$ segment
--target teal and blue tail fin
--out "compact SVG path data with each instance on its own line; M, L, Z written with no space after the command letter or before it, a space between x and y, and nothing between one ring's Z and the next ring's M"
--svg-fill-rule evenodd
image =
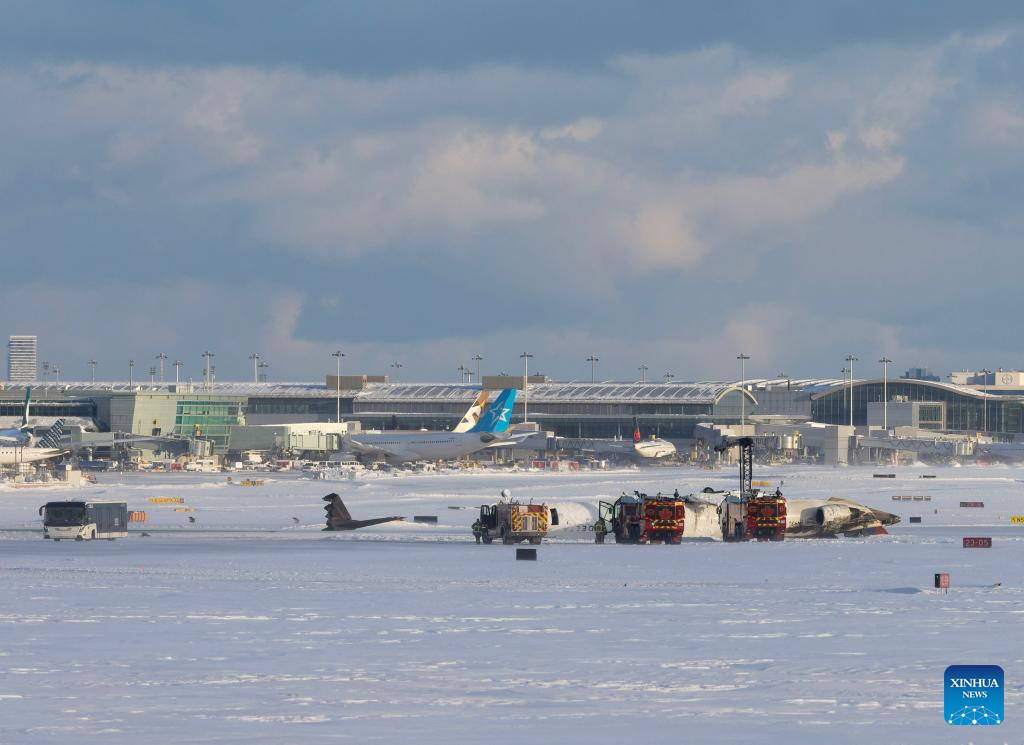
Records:
M516 395L516 389L510 388L501 391L495 400L482 416L476 426L471 429L472 432L503 432L508 431Z

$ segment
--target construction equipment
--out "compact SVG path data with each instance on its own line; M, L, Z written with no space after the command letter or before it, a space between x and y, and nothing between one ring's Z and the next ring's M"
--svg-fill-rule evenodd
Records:
M491 505L481 505L479 519L482 527L481 536L484 543L489 544L497 537L504 544L509 545L526 541L533 545L538 545L547 533L549 525L558 526L558 509L549 509L546 504L521 503L512 499L510 490L506 489L501 491L501 500Z
M685 501L672 495L667 496L659 494L652 496L635 491L633 495L624 494L613 503L599 502L599 515L611 528L617 543L652 543L679 544L682 540L685 524Z
M718 452L723 452L733 447L739 447L740 487L738 495L727 497L723 503L721 516L722 522L723 539L728 541L749 540L783 541L785 536L787 523L787 502L778 488L773 494L764 494L753 487L752 473L753 457L753 437L726 438L714 448Z

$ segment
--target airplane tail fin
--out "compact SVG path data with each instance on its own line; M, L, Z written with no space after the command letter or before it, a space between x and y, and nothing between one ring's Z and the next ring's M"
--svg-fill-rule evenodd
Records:
M469 432L506 432L509 428L510 421L516 395L516 388L503 389L495 400L481 417L479 422Z
M478 423L486 405L489 394L488 390L481 390L477 397L460 422L452 431L458 433L471 431Z
M26 390L23 412L21 423L21 429L24 430L28 428L28 422L30 403L31 391L32 389L30 385Z
M340 497L337 493L331 493L323 498L323 501L330 503L325 507L326 519L326 524L328 529L336 529L342 523L350 522L352 518Z
M58 419L36 443L35 447L58 449L62 448L62 443L65 427L64 419Z
M634 443L639 443L641 440L641 435L640 428L638 423L638 419L635 416L633 419L634 426L633 439Z

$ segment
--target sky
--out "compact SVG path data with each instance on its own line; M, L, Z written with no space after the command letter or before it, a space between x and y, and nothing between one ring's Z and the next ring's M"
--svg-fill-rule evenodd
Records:
M879 376L883 355L893 359L892 373L923 365L937 371L1024 366L1017 347L1024 173L1024 5L1007 2L554 2L469 0L345 2L0 2L0 242L5 280L0 299L0 334L38 334L41 359L60 366L62 380L87 379L92 358L100 380L127 379L130 358L140 379L162 352L183 362L182 376L201 376L203 350L214 351L218 379L247 379L257 352L271 380L317 380L336 369L332 351L344 351L343 373L400 373L401 380L455 381L478 353L485 373L522 371L521 352L532 353L531 370L564 380L590 380L592 354L601 380L659 379L668 372L678 380L739 378L738 354L748 354L747 376L837 377L852 353L857 376Z

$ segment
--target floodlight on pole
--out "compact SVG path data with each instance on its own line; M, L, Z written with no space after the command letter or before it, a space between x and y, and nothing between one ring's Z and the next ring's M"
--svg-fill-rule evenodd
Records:
M399 383L399 371L403 366L400 362L396 361L389 366L395 370L394 379L394 383Z
M209 391L211 382L211 361L215 354L208 350L202 354L205 361L204 380L205 378L205 389Z
M525 352L520 355L524 362L524 423L528 422L528 391L529 385L528 364L528 360L534 356L529 353Z
M173 364L175 371L175 385L179 384L180 380L180 369L183 364L181 360L176 360Z
M641 383L646 383L646 372L650 369L646 364L642 363L638 369L641 373Z
M134 360L130 358L129 363L129 387L133 387L133 371L135 364Z
M478 386L482 384L481 370L480 363L483 358L479 353L472 357L472 360L476 362L476 372L477 376L476 378Z
M264 371L269 367L269 363L262 361L258 363L258 369ZM267 381L267 374L268 373L264 372L259 375L260 381L266 383Z
M253 382L257 383L259 382L258 373L258 362L261 356L257 353L253 352L248 358L253 362L254 377Z
M665 377L666 383L670 383L674 378L675 377L674 373L668 372L667 372L663 375L664 379Z
M159 370L160 382L163 383L165 379L164 372L164 362L168 357L165 353L161 352L155 357L159 362Z
M95 359L91 360L87 363L91 366L91 383L95 385L95 373L97 362Z
M341 389L341 360L345 355L340 349L331 353L331 356L335 357L337 365L336 370L336 422L340 423L340 411Z
M741 362L741 380L740 384L741 390L741 428L745 427L745 400L746 396L745 387L745 362L751 358L744 353L741 353L735 358ZM745 434L744 430L741 434Z
M154 385L157 372L156 366L151 366L149 369L150 381L150 385L152 386Z
M888 401L887 390L887 368L893 361L885 356L883 356L878 362L883 365L883 428L888 430L887 421L887 405Z
M854 363L860 359L852 355L848 355L845 359L849 364L850 388L849 422L849 426L853 427L854 421L853 413L854 409Z

